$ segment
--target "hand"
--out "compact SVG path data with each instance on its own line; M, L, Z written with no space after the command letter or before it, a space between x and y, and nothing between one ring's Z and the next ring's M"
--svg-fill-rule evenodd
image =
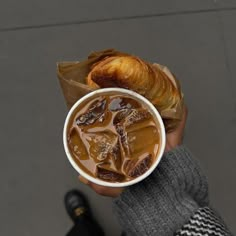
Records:
M167 133L166 136L166 143L165 152L167 152L178 146L182 144L183 137L185 125L186 124L187 116L188 110L187 112L187 107L184 107L184 110L182 119L178 126L175 130L170 133ZM89 186L97 193L104 196L115 197L119 196L122 192L124 189L125 188L121 188L107 187L101 186L93 183L81 176L79 176L79 180L83 183Z
M89 181L83 177L81 176L78 177L81 182L87 185L93 189L97 194L110 197L116 197L120 195L124 189L124 188L111 187L107 187L95 184Z
M188 111L186 105L183 110L183 114L182 119L179 124L177 128L173 131L169 133L166 134L166 143L165 152L167 152L178 146L182 144L184 132L185 125L187 120Z

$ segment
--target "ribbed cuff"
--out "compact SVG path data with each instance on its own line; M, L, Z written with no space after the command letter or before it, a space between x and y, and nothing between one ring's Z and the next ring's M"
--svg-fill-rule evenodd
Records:
M198 163L192 156L188 149L184 146L179 146L163 156L161 161L158 166L150 176L138 184L128 187L118 198L114 199L114 210L120 221L121 225L128 235L143 235L141 236L150 235L172 235L183 226L200 206L204 206L208 204L208 192L206 177L203 175Z

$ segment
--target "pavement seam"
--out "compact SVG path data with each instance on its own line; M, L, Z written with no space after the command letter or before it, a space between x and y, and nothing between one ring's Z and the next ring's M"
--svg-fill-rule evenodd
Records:
M20 26L12 27L0 28L0 32L8 32L13 31L28 30L35 29L48 28L59 27L77 25L82 25L86 24L99 23L117 21L127 20L140 19L145 19L152 18L169 16L186 15L196 14L203 13L211 13L225 11L235 11L236 7L231 7L233 8L221 8L205 9L184 11L170 12L153 14L139 15L130 16L105 18L86 20L70 21L66 22L62 22L46 24L32 25Z
M223 47L223 52L225 64L226 70L227 71L226 76L227 77L226 79L229 83L229 89L231 93L231 95L233 99L233 103L236 108L235 98L234 95L233 76L231 67L230 62L228 55L228 50L226 41L225 36L225 29L222 17L221 12L218 12L217 14L219 30L220 39L222 43Z

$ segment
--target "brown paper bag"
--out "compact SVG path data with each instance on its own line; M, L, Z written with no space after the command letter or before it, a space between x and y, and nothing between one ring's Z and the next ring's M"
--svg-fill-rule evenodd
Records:
M93 91L86 83L86 78L91 69L92 65L97 62L101 60L101 59L111 55L127 55L124 53L117 52L112 49L107 49L107 50L99 52L95 52L89 55L88 59L84 61L80 62L77 61L73 62L61 62L57 63L57 73L60 83L68 108L71 108L76 101L83 96L88 93L92 91Z
M102 59L108 56L129 55L125 53L119 52L112 49L102 51L93 53L89 55L87 60L80 62L77 61L73 62L61 62L57 63L57 73L58 77L68 108L71 108L76 101L80 98L93 90L93 89L89 87L86 83L86 78L90 71L93 65ZM181 91L180 85L177 79L173 75L168 68L159 64L155 63L153 65L157 67L163 71L174 85L180 91L181 97L180 101L170 108L163 110L159 111L162 117L167 131L171 131L178 123L181 120L182 116L184 102L183 101L183 95Z

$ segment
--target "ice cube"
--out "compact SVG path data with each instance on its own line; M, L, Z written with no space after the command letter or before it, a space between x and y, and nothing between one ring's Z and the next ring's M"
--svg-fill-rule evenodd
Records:
M131 159L126 161L124 166L125 172L126 170L127 175L133 178L135 178L141 176L143 174L151 167L152 163L152 156L153 155L149 154L147 155L146 155L141 158Z
M99 166L102 166L107 168L112 169L115 171L120 171L122 163L122 160L121 155L119 142L118 142L112 147L111 147L109 152L105 152L106 157L103 162L102 160L99 164Z
M149 120L151 117L151 113L144 109L133 109L131 113L127 116L124 122L125 127L129 127L131 125L142 122L143 121Z
M130 149L129 147L127 134L125 129L123 125L119 124L118 123L115 127L117 132L119 136L119 140L121 145L121 149L123 150L126 157L130 155Z
M125 109L120 111L115 115L115 116L113 120L113 124L115 125L122 122L132 111L131 109Z
M95 123L98 119L101 123L104 119L104 113L106 108L106 104L107 102L105 98L99 98L90 105L89 109L85 113L81 115L76 119L76 123L78 126L85 125L91 125Z
M90 157L94 159L94 161L98 163L102 161L105 161L113 151L118 141L118 137L110 131L103 131L105 132L100 132L88 133L84 134L85 139L88 144L89 149L88 147Z
M125 176L121 173L114 170L108 167L99 165L97 167L97 177L103 180L113 182L120 182L124 180L125 178Z
M76 128L73 128L69 134L68 137L68 143L71 151L74 155L76 157L80 160L85 160L89 159L89 157L85 146L82 140L81 139L79 132Z
M157 144L159 141L159 134L157 128L154 126L148 126L144 127L140 128L142 129L138 129L130 131L127 132L127 145L129 146L130 154L133 155L133 154L145 151L148 148L154 148L155 144Z
M109 105L110 112L111 111L118 111L124 109L129 109L138 108L142 106L135 100L131 98L125 97L114 97L116 98L112 99Z
M120 170L121 168L122 160L120 146L118 141L115 146L113 148L109 156L111 160L111 167L112 167L116 170Z

